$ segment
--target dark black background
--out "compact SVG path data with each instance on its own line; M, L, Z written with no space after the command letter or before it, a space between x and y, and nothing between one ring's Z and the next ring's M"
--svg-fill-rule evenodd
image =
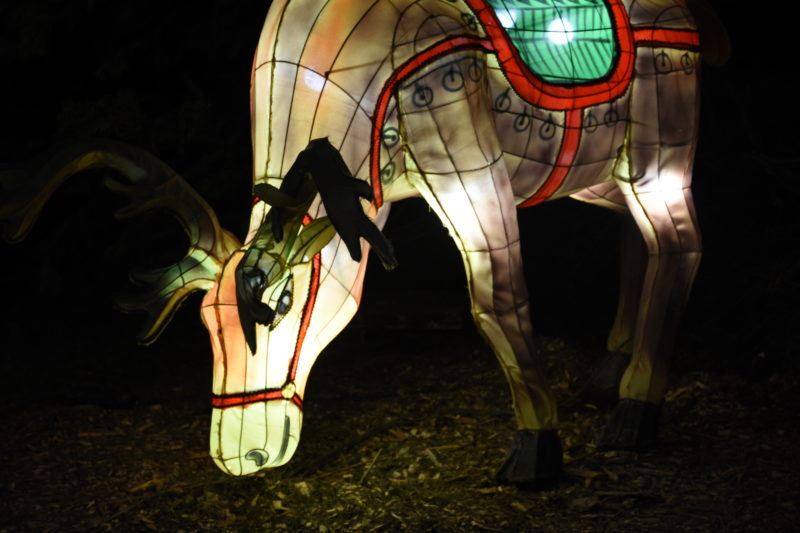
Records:
M0 135L0 164L15 165L55 145L84 135L116 138L152 151L186 177L216 210L223 225L242 237L246 228L250 197L249 69L269 2L245 0L235 2L65 1L6 2L0 10ZM798 277L800 265L797 242L798 148L795 74L797 62L790 17L765 3L745 12L741 4L713 2L732 35L733 57L725 67L704 70L701 139L695 167L695 195L706 251L681 333L680 348L702 355L701 366L752 373L754 358L774 371L793 364L798 346ZM84 367L88 380L125 382L128 376L115 373L117 357L142 357L157 380L168 385L180 380L169 365L159 370L160 357L175 357L184 365L205 366L210 381L210 351L197 311L198 297L190 298L161 342L181 350L147 352L132 347L139 318L112 311L112 292L126 289L126 272L132 265L162 263L174 258L182 241L176 226L164 216L122 225L112 215L121 202L103 189L100 174L87 173L72 180L54 196L25 243L0 246L3 295L2 370L9 382L31 388L43 387L36 368ZM563 200L519 212L536 333L575 338L600 351L616 306L616 217L602 210ZM393 316L448 315L447 324L462 324L467 313L462 266L442 227L419 201L398 203L386 229L402 265L390 275L377 270L375 261L367 278L364 305L354 324L375 329L392 325Z

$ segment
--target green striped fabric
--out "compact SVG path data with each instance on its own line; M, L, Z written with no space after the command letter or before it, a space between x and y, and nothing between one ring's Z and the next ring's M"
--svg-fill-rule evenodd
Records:
M613 66L617 46L614 36L614 30L608 6L601 0L487 0L527 66L533 73L545 81L557 85L572 85L589 83L607 75Z

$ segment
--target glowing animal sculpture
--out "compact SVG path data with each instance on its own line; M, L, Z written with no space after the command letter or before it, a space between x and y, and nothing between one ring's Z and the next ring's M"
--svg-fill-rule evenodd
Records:
M609 349L633 354L619 386L620 400L601 441L606 446L635 447L652 443L666 386L668 359L679 318L702 252L689 186L697 133L699 35L684 2L674 0L275 0L269 11L253 64L251 104L255 201L245 245L220 228L210 208L181 178L154 157L121 143L101 142L57 152L49 164L17 184L17 201L4 206L0 217L11 221L7 238L22 238L55 186L80 169L102 166L116 169L130 181L109 184L133 200L123 217L153 208L168 208L180 219L192 241L187 257L174 266L136 276L154 289L126 306L151 313L142 341L151 343L188 292L205 290L201 314L210 334L214 358L210 454L223 471L239 476L288 462L299 441L305 383L317 355L346 325L358 308L370 243L386 267L394 266L393 251L380 232L392 202L417 195L425 199L449 231L464 259L475 321L496 354L510 385L519 432L498 477L511 482L546 482L557 476L561 461L555 400L542 376L531 333L528 298L521 264L516 209L566 195L623 213L625 248L618 314L608 341Z

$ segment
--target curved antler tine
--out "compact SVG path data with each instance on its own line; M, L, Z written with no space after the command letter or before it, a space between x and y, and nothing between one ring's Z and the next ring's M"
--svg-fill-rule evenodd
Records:
M180 305L192 292L210 290L214 285L219 269L210 257L199 259L192 255L188 255L178 263L168 267L131 272L131 278L137 281L147 283L151 288L143 294L129 295L116 294L114 299L117 307L123 312L144 311L148 317L138 335L138 340L141 344L148 345L155 341L169 322Z
M4 238L9 242L19 242L26 236L35 222L44 205L58 187L71 176L81 171L96 168L111 168L123 173L127 170L121 160L108 157L108 148L118 143L97 141L79 143L55 149L43 156L38 157L17 168L4 170L0 175L0 186L3 190L3 200L0 206L0 221L5 221Z
M115 178L106 179L105 187L129 197L130 204L115 213L118 218L125 219L151 209L164 209L171 213L179 222L189 238L189 248L184 258L172 266L133 273L132 279L152 286L146 293L131 297L124 297L117 303L124 311L141 310L150 315L139 341L148 344L156 339L180 303L193 291L211 289L227 258L241 246L235 236L221 228L212 209L190 185L161 160L144 150L116 141L95 140L78 143L53 151L44 158L39 158L24 168L0 174L0 182L8 198L0 208L0 220L7 221L6 240L19 241L27 234L45 203L62 182L78 172L93 168L110 168L126 178L127 183Z
M130 201L129 205L117 211L116 216L120 219L128 219L144 212L156 209L165 210L172 214L181 225L189 239L189 248L184 258L169 267L132 272L132 280L142 282L150 286L150 290L142 295L120 298L118 304L121 309L127 311L139 310L147 312L148 320L139 336L139 342L146 344L153 342L168 323L175 310L191 292L209 290L214 284L225 262L241 245L236 237L221 227L213 210L187 182L164 163L148 154L138 161L147 172L129 175L130 185L109 179L105 185L111 190L127 196Z
M295 264L308 261L315 255L320 252L323 247L329 243L336 233L335 229L328 217L322 217L312 221L308 224L302 227L290 250L286 250L287 260L287 264Z
M118 210L115 215L123 221L150 210L166 210L176 218L188 236L190 244L190 250L187 257L191 255L193 250L203 251L216 260L219 266L240 246L238 239L220 226L214 211L186 181L164 164L157 175L149 173L142 177L135 176L130 186L111 179L106 180L105 185L109 190L127 196L130 201L129 205Z

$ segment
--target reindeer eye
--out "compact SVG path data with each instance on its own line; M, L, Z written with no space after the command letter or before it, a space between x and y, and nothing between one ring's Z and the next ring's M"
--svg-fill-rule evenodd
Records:
M276 312L279 314L285 314L291 306L292 300L292 294L290 290L284 290L279 299L276 308Z
M279 315L284 315L288 311L292 304L293 284L293 277L290 275L287 280L279 297L275 303L276 313Z
M292 297L293 293L293 279L290 273L287 279L282 285L278 285L270 297L268 302L270 307L275 310L275 316L270 326L273 329L278 326L282 319L290 309L293 301Z
M244 279L253 294L258 296L265 286L266 278L264 272L259 269L246 269Z

